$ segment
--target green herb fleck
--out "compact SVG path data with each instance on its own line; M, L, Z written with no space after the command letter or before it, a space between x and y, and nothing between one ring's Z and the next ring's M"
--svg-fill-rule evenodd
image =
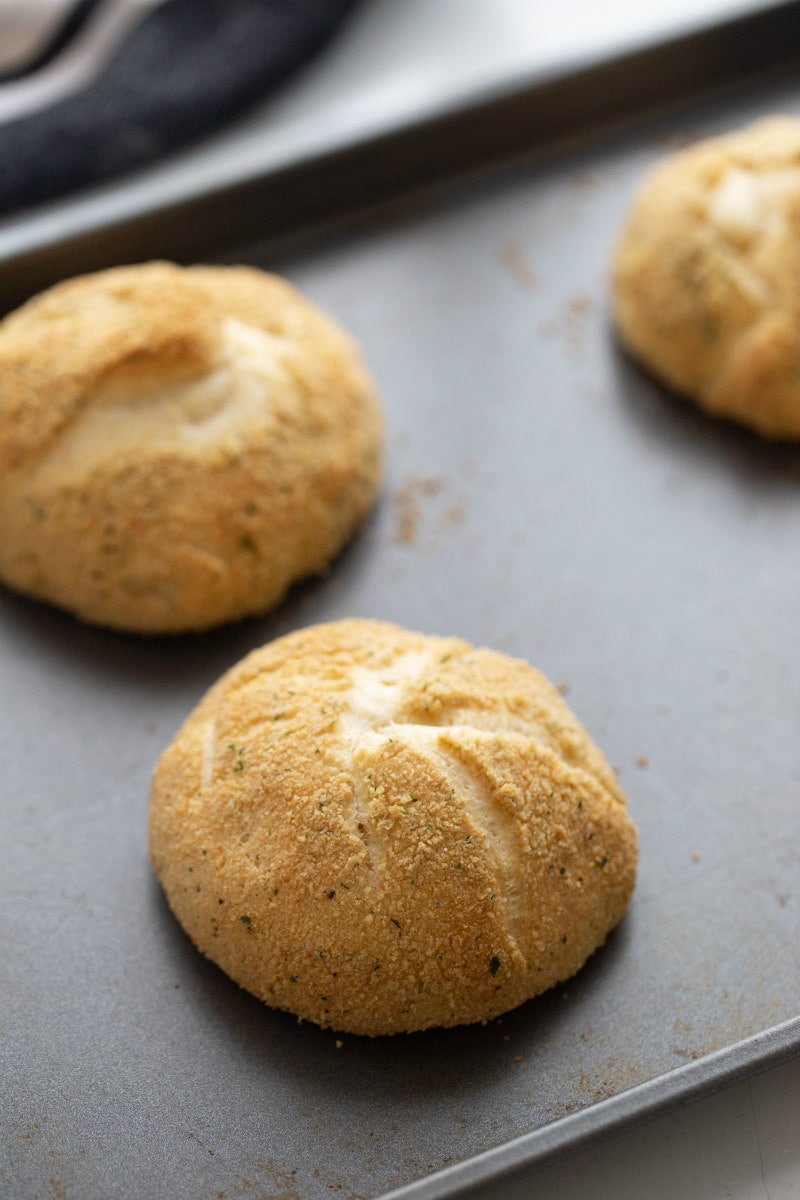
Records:
M601 858L595 860L595 867L602 869L607 865L610 860L608 855L606 855Z
M496 955L491 957L489 967L490 973L493 977L496 976L501 964L499 959Z
M233 752L238 754L238 761L233 768L235 772L239 772L243 770L244 764L242 760L242 756L244 752L244 746L237 747L237 743L233 742L228 744L228 749Z
M400 928L400 924L398 920L394 918L390 918L392 924L396 926L399 930Z
M251 917L247 914L245 914L240 917L240 921L246 926L251 926Z

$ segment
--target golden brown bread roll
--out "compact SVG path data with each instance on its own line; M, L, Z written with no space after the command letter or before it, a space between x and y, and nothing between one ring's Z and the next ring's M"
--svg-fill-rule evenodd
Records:
M381 423L374 391L351 339L285 282L253 269L147 263L69 280L32 300L0 323L0 580L21 591L52 602L98 624L151 634L200 629L264 610L278 602L293 582L326 566L370 509L379 484Z
M196 708L156 766L151 794L150 841L153 864L175 914L196 945L242 986L274 1006L336 1030L375 1035L488 1020L574 974L626 911L634 884L638 841L615 775L556 690L528 664L453 638L428 637L375 621L351 620L309 627L256 650L220 679Z
M724 136L707 139L666 159L650 173L637 197L617 251L613 279L615 315L622 341L645 366L675 390L695 399L710 414L736 419L769 438L800 438L800 119L776 116Z

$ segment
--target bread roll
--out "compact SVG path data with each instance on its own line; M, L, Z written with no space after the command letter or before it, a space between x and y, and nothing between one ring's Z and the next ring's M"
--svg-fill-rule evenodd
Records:
M644 182L617 249L613 282L615 314L622 341L640 362L674 390L692 398L711 415L735 419L768 438L793 439L800 437L800 119L776 116L724 136L704 140L658 164Z
M269 1004L335 1030L377 1035L489 1020L574 974L626 911L634 884L638 840L616 777L556 690L527 663L452 638L428 637L379 622L353 619L303 629L251 653L213 686L161 757L154 774L150 805L151 858L173 911L198 948L241 985Z
M197 267L185 269L166 263L147 263L72 279L30 301L0 324L0 581L29 595L50 601L93 623L143 633L171 633L205 628L266 610L279 601L294 581L325 568L370 509L379 486L381 425L378 403L353 343L336 325L280 279L249 268Z

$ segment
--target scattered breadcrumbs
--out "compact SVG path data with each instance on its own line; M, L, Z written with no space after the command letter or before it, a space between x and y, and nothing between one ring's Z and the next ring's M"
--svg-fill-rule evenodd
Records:
M402 544L408 544L414 541L422 512L421 498L439 494L444 485L443 480L436 477L422 477L411 475L406 481L393 495L393 502L395 517L395 527L394 542Z
M514 241L508 240L500 248L498 256L502 264L506 267L516 283L525 288L529 288L535 284L536 280L535 274L526 261L521 247Z

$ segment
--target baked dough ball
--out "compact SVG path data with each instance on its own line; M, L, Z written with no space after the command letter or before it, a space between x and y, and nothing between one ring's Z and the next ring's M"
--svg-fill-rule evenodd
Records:
M426 637L381 622L350 620L306 628L250 653L209 691L160 759L154 774L150 810L150 844L153 863L174 913L197 946L242 986L269 1004L324 1026L369 1036L488 1020L574 974L624 914L635 882L636 834L614 774L555 689L526 663L452 638Z
M800 119L773 117L728 135L706 140L663 161L645 181L617 251L613 283L616 318L623 342L643 364L675 390L693 398L711 414L736 419L769 438L800 438Z
M278 602L293 582L326 566L368 512L379 486L381 429L378 404L353 343L336 325L279 278L245 267L183 267L151 262L72 279L38 296L0 323L0 580L24 593L53 602L90 622L149 634L201 629L265 610Z

